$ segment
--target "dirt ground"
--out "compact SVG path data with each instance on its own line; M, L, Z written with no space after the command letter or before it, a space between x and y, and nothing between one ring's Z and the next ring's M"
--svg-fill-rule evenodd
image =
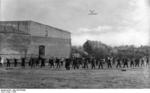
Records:
M94 89L101 88L99 89L106 88L150 88L150 79L149 74L150 68L146 67L141 68L127 69L126 71L122 71L121 69L114 69L94 70L71 70L67 71L63 69L61 70L54 70L47 68L42 68L44 69L38 68L32 69L30 68L26 68L25 69L19 68L0 68L0 88L40 88L44 89L61 88L70 88L94 88Z

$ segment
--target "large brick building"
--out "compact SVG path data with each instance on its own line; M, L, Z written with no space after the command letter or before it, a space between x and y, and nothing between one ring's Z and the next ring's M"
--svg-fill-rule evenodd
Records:
M42 24L37 22L31 21L0 21L0 55L2 56L13 57L32 56L36 56L55 57L70 57L71 51L71 36L70 32L65 31L57 28Z

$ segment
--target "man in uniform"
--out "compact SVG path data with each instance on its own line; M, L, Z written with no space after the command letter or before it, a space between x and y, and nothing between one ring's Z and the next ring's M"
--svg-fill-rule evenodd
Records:
M83 67L84 69L88 69L88 60L83 58Z
M112 68L111 59L108 57L106 61L107 62L107 66L108 68Z
M63 67L64 59L65 58L62 58L60 59L61 67Z
M93 58L91 60L91 68L94 69L95 69L96 60L97 59Z
M119 57L117 60L117 63L116 68L121 68L121 61Z
M134 59L131 59L130 63L130 67L134 67Z
M40 57L36 58L36 67L38 67L40 62Z
M74 69L79 69L80 59L78 58L73 58L73 64L72 64Z
M45 58L41 58L41 68L44 67L45 67Z
M50 58L49 61L50 68L54 68L54 62L53 58Z
M6 61L7 59L7 63L6 63L8 68L9 66L10 68L10 61L7 57Z
M17 67L18 63L16 58L14 58L14 67Z
M127 67L128 69L128 60L129 59L125 58L123 60L123 68Z
M98 68L101 69L99 68L103 69L103 59L99 59L101 60L98 60Z
M61 64L60 63L60 59L58 58L57 57L55 63L56 61L56 68L60 68Z
M144 66L144 58L141 58L141 66Z
M65 66L66 70L70 70L70 63L71 59L67 58L65 64Z
M135 61L135 67L139 67L139 58L136 58Z
M34 58L32 56L30 59L30 65L32 69L34 66Z
M21 64L22 68L25 68L25 58L21 58Z
M146 57L146 64L149 65L149 57Z

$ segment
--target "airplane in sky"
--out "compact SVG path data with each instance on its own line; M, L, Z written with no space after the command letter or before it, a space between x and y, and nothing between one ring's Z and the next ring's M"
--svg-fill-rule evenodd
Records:
M96 10L89 10L88 16L89 15L97 15L99 14L94 11Z

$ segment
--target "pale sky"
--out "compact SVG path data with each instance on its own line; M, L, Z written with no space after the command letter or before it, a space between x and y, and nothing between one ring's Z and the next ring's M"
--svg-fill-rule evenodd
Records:
M148 0L1 0L0 4L0 20L31 20L39 22L66 30L72 33L72 44L75 45L81 45L87 40L95 40L100 41L109 45L115 46L120 45L137 45L135 46L144 45L148 45L149 43L149 39L150 33L149 35L150 18L149 20L150 12L150 7ZM89 11L90 10L96 10L94 11L98 13L98 15L88 15Z

